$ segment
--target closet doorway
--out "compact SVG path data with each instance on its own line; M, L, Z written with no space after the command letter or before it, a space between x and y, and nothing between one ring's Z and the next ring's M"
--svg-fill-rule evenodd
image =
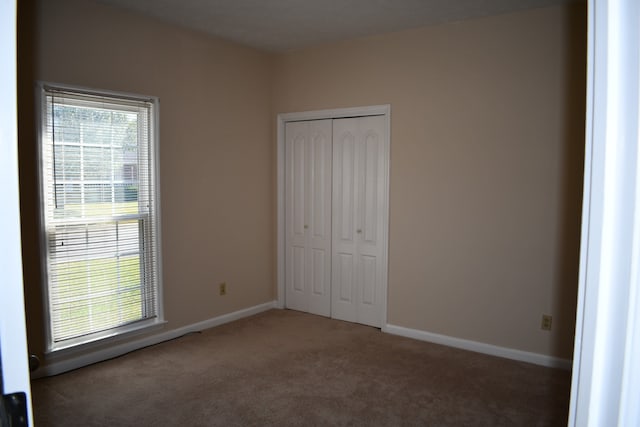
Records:
M382 328L386 321L387 294L388 234L389 142L390 106L379 106L282 114L278 116L278 306Z

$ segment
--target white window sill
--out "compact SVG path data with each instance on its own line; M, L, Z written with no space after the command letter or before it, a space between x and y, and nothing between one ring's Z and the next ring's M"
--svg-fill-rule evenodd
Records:
M86 353L97 349L101 349L115 345L122 341L136 336L154 331L162 328L167 322L162 319L154 319L149 321L139 322L112 330L108 330L101 333L95 334L90 337L83 337L58 344L52 347L45 352L45 356L47 360L54 360L60 358L65 358L82 353Z

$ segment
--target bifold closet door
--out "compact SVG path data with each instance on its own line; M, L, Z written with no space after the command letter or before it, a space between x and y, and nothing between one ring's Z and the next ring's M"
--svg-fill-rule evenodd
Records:
M332 317L339 319L378 327L382 326L383 308L384 252L384 213L387 206L385 184L385 172L387 168L387 152L386 123L383 116L337 119L333 122L332 248Z
M285 132L285 253L285 303L288 308L325 316L331 316L331 204L332 120L318 120L316 121L292 122L286 123Z

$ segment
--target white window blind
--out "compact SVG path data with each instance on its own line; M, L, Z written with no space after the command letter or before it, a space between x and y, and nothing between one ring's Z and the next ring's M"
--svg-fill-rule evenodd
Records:
M42 131L40 136L43 198L44 242L46 253L46 292L48 303L49 335L49 350L53 351L92 341L149 325L160 320L160 301L159 246L155 154L155 99L100 93L42 84Z

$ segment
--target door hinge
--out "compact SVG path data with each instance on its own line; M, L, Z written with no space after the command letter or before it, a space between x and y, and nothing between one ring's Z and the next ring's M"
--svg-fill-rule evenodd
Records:
M22 392L18 392L16 393L2 395L2 399L0 399L0 427L28 427L26 393Z

